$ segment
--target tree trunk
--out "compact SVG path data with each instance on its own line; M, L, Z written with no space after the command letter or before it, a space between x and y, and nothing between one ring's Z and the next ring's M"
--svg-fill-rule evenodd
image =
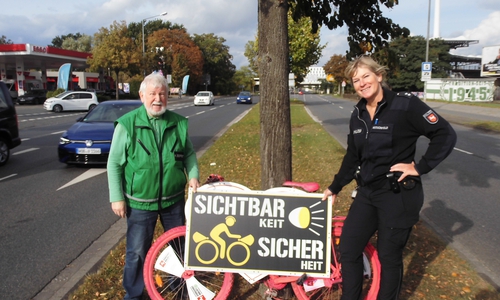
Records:
M288 6L286 0L259 0L258 17L258 45L259 53L258 60L260 83L260 142L262 175L261 180L262 190L282 185L285 180L291 180L292 168L291 125L289 89L288 81L289 65L288 33L287 16Z

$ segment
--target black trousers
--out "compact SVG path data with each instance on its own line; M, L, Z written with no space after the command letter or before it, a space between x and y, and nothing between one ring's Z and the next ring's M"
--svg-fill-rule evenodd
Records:
M375 189L368 187L360 187L356 197L351 206L343 227L340 242L340 261L342 265L343 289L342 300L355 300L362 299L363 269L363 262L362 255L364 248L373 235L377 232L377 249L381 266L381 281L378 299L383 300L397 299L401 288L403 273L403 251L411 231L412 225L416 222L423 200L423 194L421 184L419 183L411 190L402 189L400 193L396 194L389 189L388 185Z

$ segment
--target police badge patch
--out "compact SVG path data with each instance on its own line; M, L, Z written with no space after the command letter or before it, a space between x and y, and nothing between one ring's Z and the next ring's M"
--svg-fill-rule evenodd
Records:
M438 121L438 117L436 113L431 110L430 110L424 114L423 117L431 124L436 124Z

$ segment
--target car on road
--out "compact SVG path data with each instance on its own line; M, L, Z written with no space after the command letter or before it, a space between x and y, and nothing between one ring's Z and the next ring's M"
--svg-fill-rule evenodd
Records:
M114 129L114 121L126 113L131 111L141 106L142 102L139 100L110 100L101 103L81 118L66 131L61 135L58 148L58 153L59 161L66 164L85 165L105 165L107 161Z
M43 104L46 99L47 90L32 90L30 91L29 91L23 95L18 97L17 102L19 105L28 104Z
M44 103L44 109L51 111L58 112L75 110L80 111L90 111L99 104L98 99L96 93L92 92L84 91L67 91L53 97L46 99Z
M194 98L194 104L195 106L202 105L214 105L214 97L212 92L210 91L201 91L197 93Z
M236 103L238 104L243 103L247 103L252 104L252 95L250 92L246 91L241 91L243 92L240 92L236 99Z
M10 150L20 145L21 144L21 140L19 136L18 121L15 106L10 95L9 90L4 82L0 82L0 166L5 165L9 159L10 155Z

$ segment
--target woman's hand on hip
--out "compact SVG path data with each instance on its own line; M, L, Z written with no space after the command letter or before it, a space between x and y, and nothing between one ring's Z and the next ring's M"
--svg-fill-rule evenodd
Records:
M407 176L420 176L415 167L415 163L413 162L411 163L399 163L392 166L390 170L392 172L400 172L403 174L399 177L398 182L400 182Z

